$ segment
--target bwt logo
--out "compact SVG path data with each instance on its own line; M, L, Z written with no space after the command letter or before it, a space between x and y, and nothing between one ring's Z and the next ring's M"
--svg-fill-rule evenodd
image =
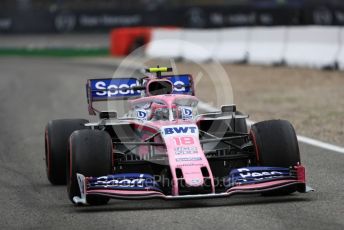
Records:
M132 88L139 85L138 81L131 84L130 83L124 84L126 83L120 84L112 84L108 85L106 82L102 81L99 81L95 83L95 89L97 90L101 90L101 92L96 92L96 95L99 96L107 96L107 97L128 95L136 95L140 93L140 90L135 90Z
M180 126L178 127L172 127L164 128L164 133L165 135L174 134L183 134L192 133L196 133L197 127L193 126Z

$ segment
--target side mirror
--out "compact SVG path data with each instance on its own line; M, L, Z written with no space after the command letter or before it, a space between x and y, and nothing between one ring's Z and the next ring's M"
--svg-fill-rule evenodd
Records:
M116 119L117 117L117 112L115 111L104 111L99 113L99 118L102 119Z
M234 105L225 105L221 106L221 112L223 113L227 113L236 112L236 105L232 104Z

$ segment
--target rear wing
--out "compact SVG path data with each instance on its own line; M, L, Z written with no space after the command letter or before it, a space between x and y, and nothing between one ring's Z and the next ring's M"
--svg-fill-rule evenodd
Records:
M125 100L139 98L145 90L144 89L145 79L127 78L104 78L100 79L89 79L86 84L86 89L88 106L89 114L94 116L99 111L93 107L93 102L105 101L118 100ZM172 82L173 86L173 90L172 94L180 94L195 95L194 88L193 79L190 74L184 74L180 75L173 75L161 76L160 79L166 79Z
M171 75L161 76L160 79L166 79L172 82L173 86L173 90L172 94L179 94L190 95L194 96L195 95L194 88L194 84L192 76L189 74L182 74L180 75Z

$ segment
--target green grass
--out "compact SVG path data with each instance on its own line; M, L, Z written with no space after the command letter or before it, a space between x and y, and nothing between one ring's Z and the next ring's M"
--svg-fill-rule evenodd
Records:
M108 48L31 48L33 49L27 48L0 48L0 57L7 56L22 56L33 57L38 56L38 57L42 56L51 57L72 57L95 56L108 56L109 52Z

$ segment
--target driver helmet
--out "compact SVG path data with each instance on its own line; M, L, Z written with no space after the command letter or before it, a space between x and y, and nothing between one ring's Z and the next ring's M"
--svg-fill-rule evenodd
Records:
M151 106L151 119L160 120L168 120L169 118L169 110L167 105L157 103L153 102Z

